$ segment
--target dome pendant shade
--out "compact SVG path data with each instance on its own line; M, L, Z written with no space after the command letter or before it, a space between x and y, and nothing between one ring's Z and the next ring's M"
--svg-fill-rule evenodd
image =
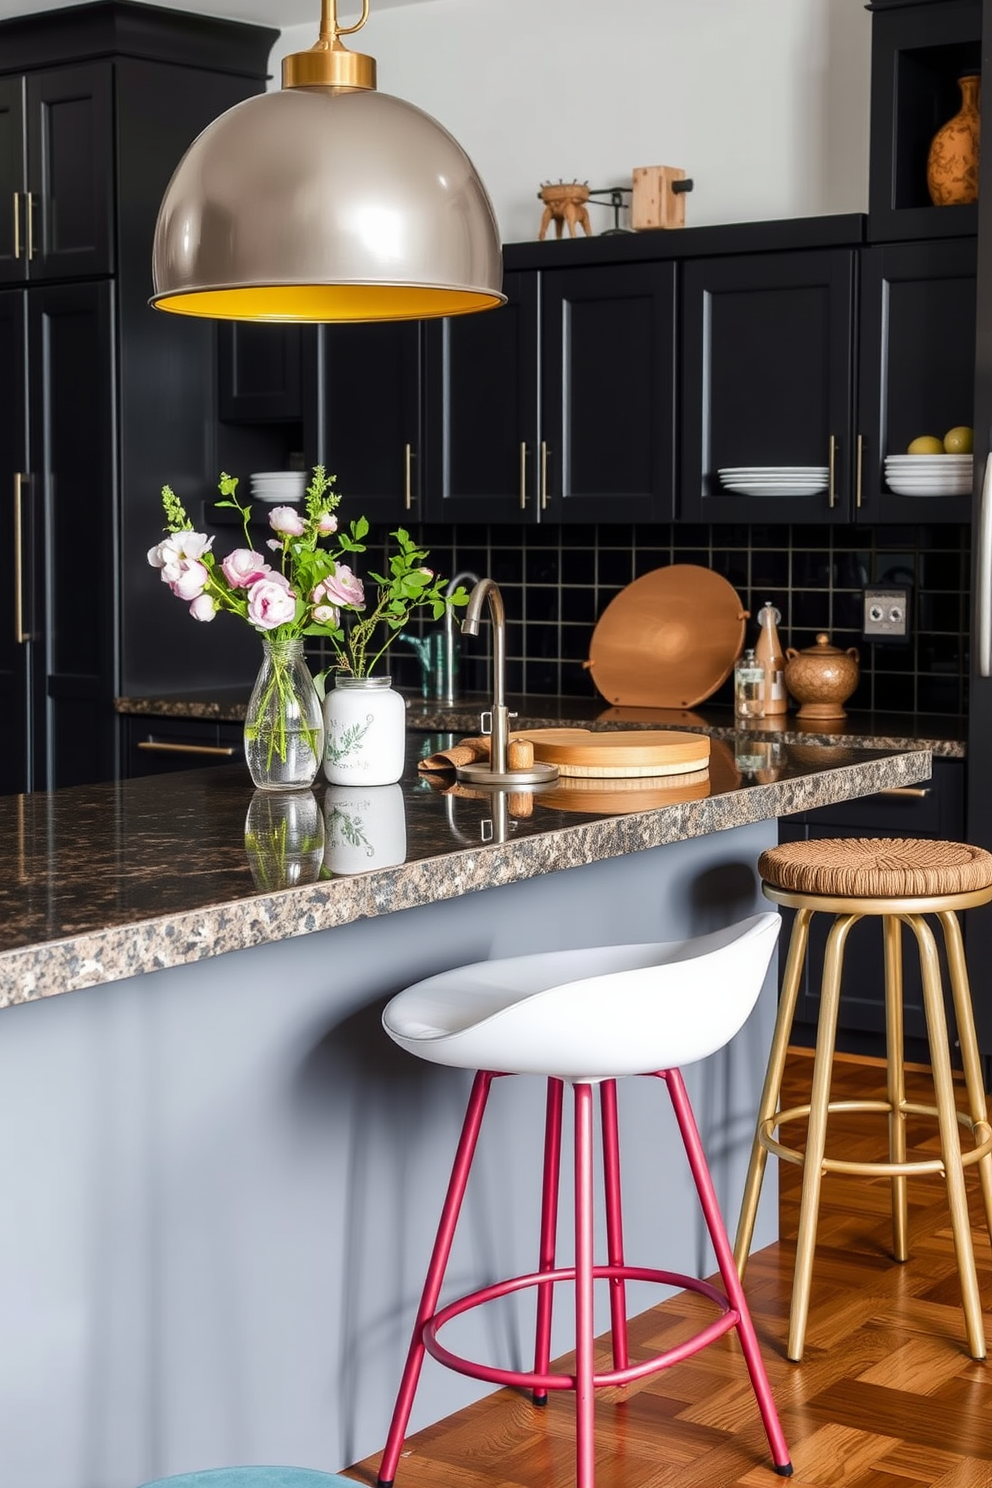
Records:
M465 151L439 123L413 105L369 88L339 90L311 86L258 95L235 106L210 124L192 144L173 175L160 207L153 248L154 307L214 319L328 322L388 320L454 315L503 304L499 230L486 190Z

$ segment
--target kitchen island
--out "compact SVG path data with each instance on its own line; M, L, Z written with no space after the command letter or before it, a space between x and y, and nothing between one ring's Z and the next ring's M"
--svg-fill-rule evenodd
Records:
M550 792L504 799L453 792L418 775L415 762L444 740L414 733L405 782L363 802L317 787L326 827L324 857L253 829L245 833L254 794L243 768L231 766L0 801L8 868L0 889L0 1115L7 1130L1 1174L9 1222L0 1229L0 1316L4 1331L0 1480L26 1488L126 1488L160 1474L245 1461L287 1461L334 1471L381 1446L461 1114L464 1076L407 1058L380 1030L381 1006L406 982L463 962L519 952L701 933L763 907L754 866L780 815L919 781L930 774L930 753L782 743L773 756L716 739L709 781L604 804ZM453 1261L452 1284L531 1268L536 1240L543 1095L540 1081L501 1081ZM649 1082L626 1082L621 1092L632 1261L664 1242L664 1264L687 1271L712 1269L669 1126L661 1132ZM686 1072L730 1224L740 1191L775 1003L771 977L754 1016L725 1052ZM467 1322L463 1343L516 1364L527 1355L525 1302ZM485 1388L428 1365L413 1428L458 1408ZM775 1238L775 1191L767 1188L755 1244ZM373 852L364 873L335 870L358 846ZM658 1301L657 1289L631 1287L633 1312ZM568 1347L567 1308L561 1307L556 1348Z

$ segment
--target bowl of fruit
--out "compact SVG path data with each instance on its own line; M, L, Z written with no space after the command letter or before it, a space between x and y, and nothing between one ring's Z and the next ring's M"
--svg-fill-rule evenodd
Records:
M905 453L887 455L884 462L885 481L891 492L906 496L964 495L971 492L973 480L973 431L969 426L959 425L950 429L942 438L931 435L916 436L908 445Z

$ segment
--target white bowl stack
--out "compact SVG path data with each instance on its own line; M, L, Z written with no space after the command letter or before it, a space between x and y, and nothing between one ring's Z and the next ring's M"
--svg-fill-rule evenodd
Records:
M723 487L729 492L749 496L812 496L827 489L829 473L827 466L760 466L756 467L728 467L719 469L717 473Z
M300 502L304 497L307 485L307 473L294 471L258 472L250 475L251 498L261 501L276 504L294 504Z
M890 455L885 458L884 465L885 480L891 492L907 496L965 495L971 492L973 480L973 454L943 454Z

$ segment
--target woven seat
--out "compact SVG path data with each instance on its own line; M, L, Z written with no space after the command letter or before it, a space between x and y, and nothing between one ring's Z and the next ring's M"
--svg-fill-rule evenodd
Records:
M826 897L918 898L942 896L979 891L992 885L992 853L969 844L921 839L844 839L791 842L765 851L759 858L758 871L765 882L789 891Z

